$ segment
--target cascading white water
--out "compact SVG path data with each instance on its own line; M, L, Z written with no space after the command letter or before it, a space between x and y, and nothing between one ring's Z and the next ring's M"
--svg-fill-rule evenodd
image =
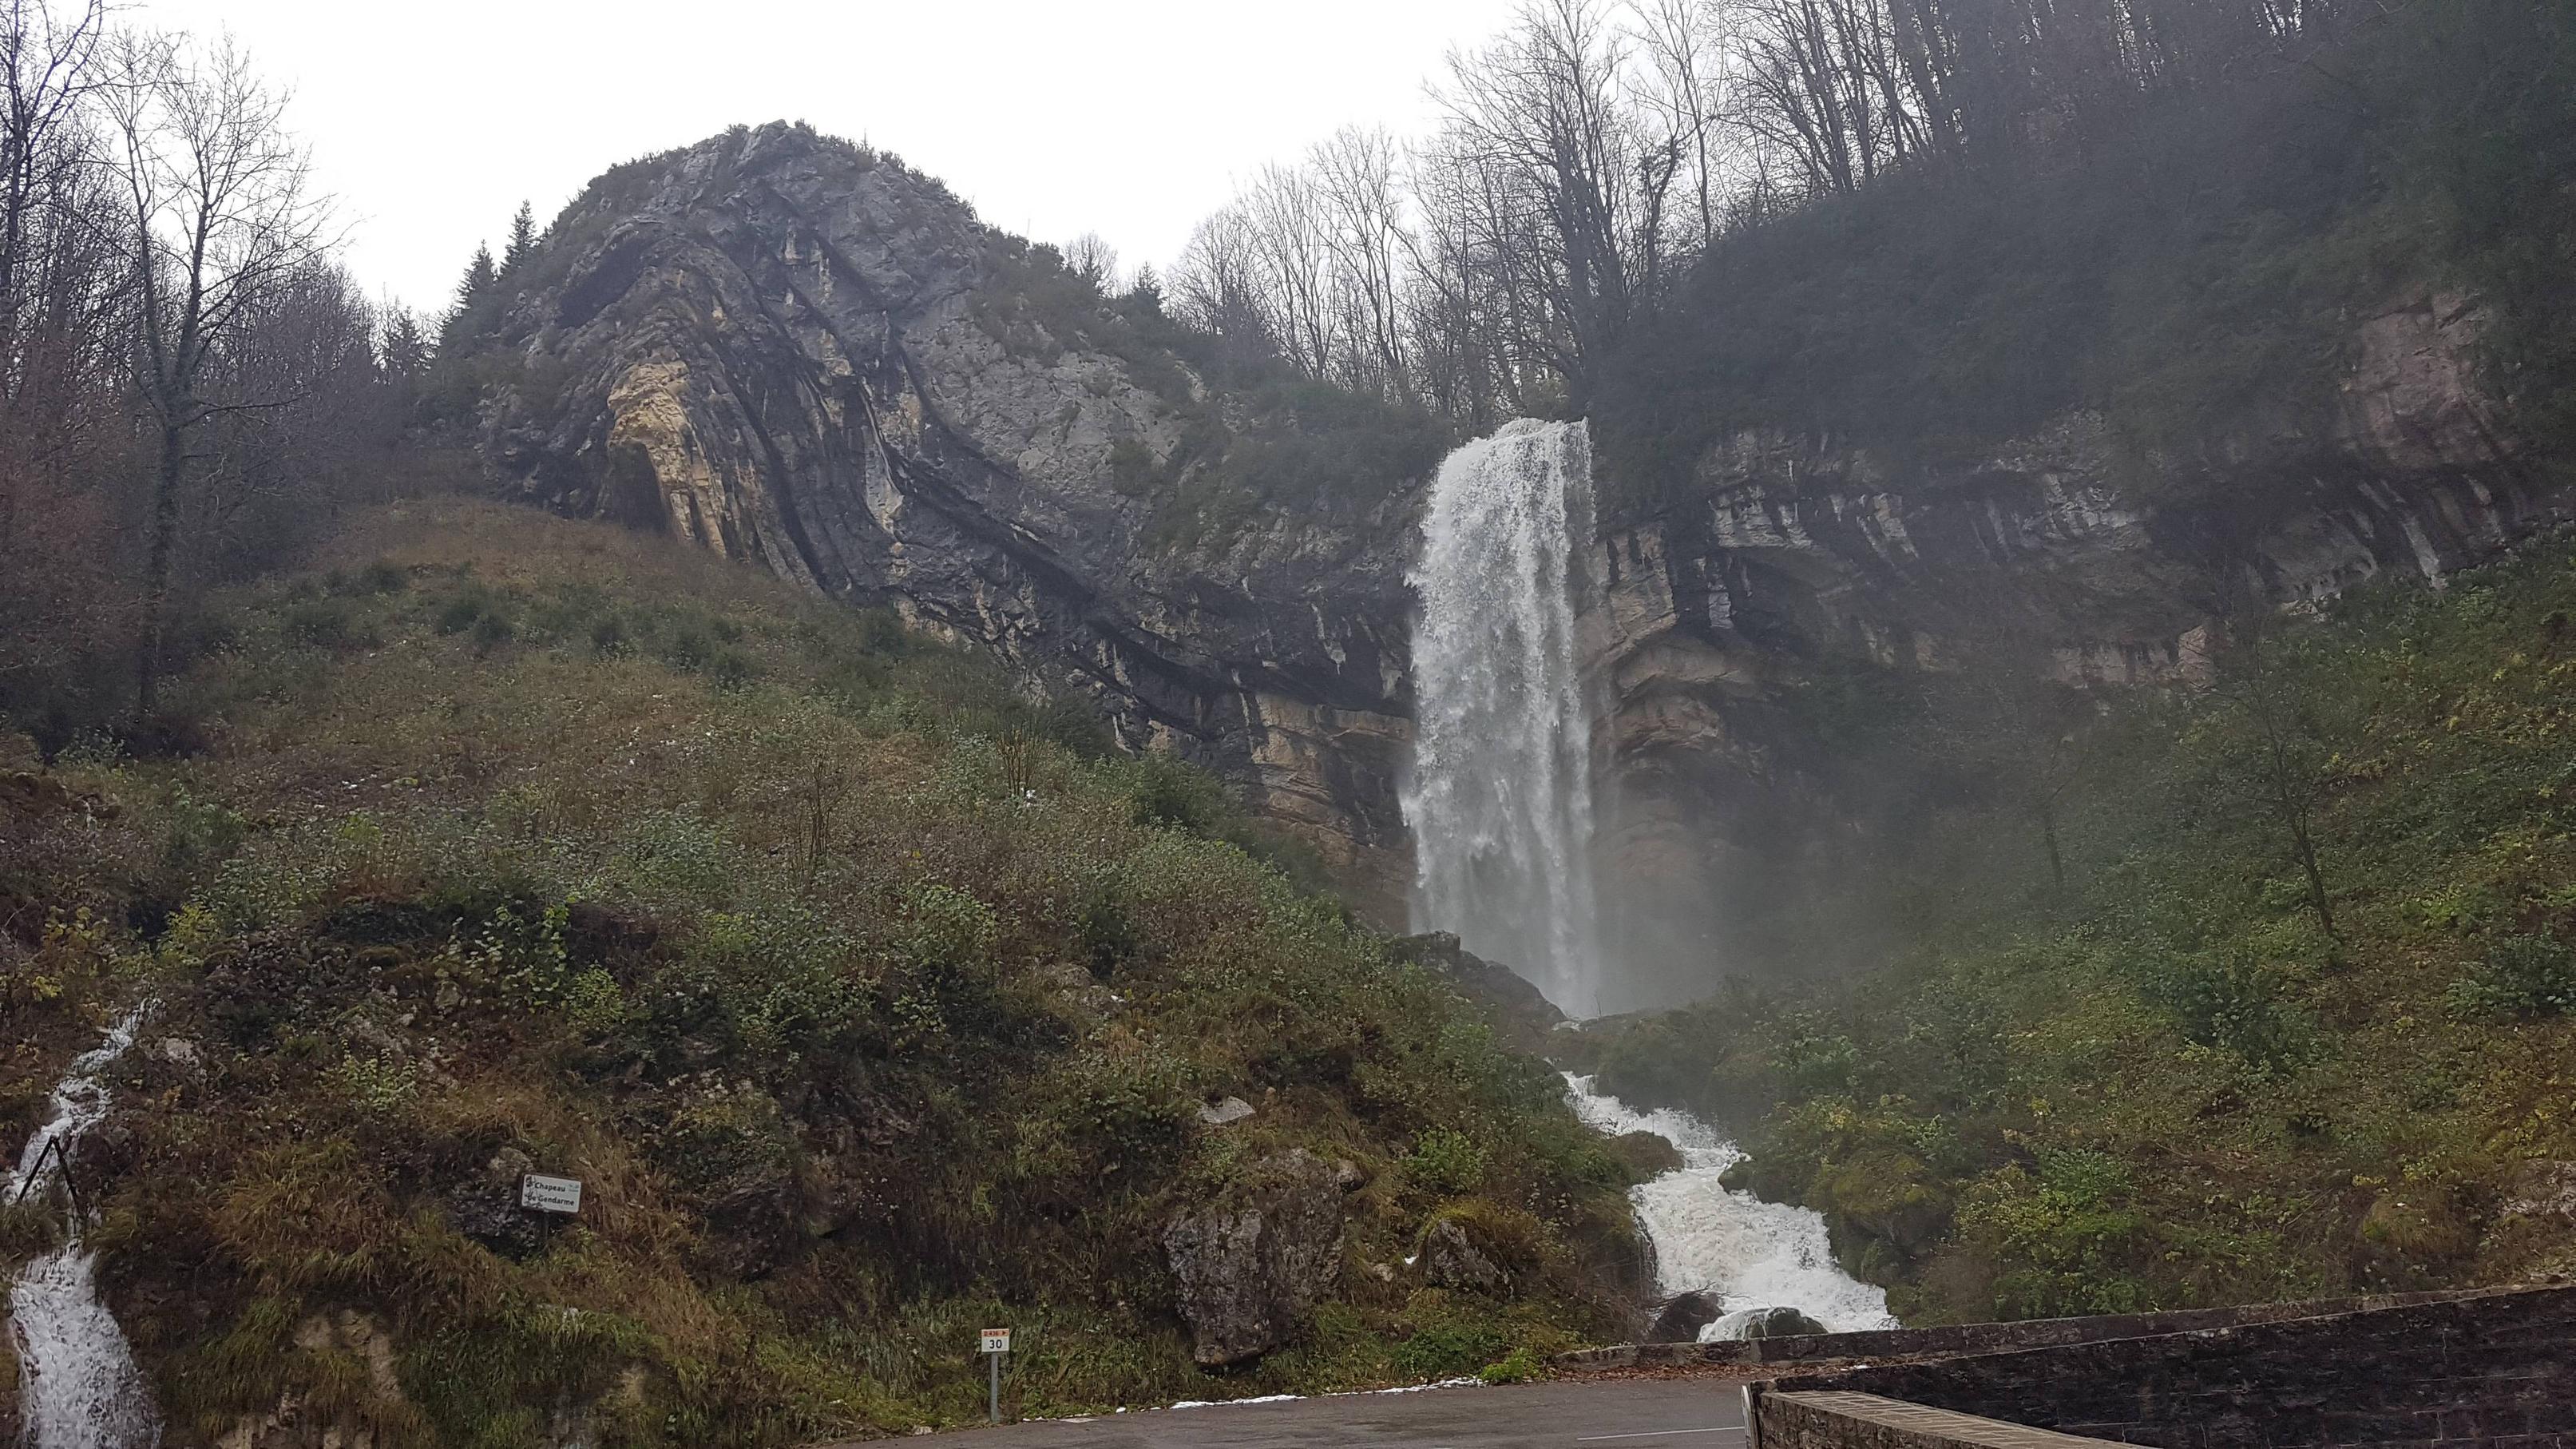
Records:
M1416 843L1415 927L1456 933L1468 950L1521 969L1561 1009L1579 1019L1598 1011L1601 977L1597 907L1589 855L1593 824L1590 713L1577 668L1574 603L1593 524L1590 443L1585 424L1521 420L1451 453L1433 484L1420 562L1409 577L1423 604L1411 643L1417 711L1414 757L1401 802Z
M1703 1330L1703 1338L1727 1337L1749 1309L1795 1307L1836 1333L1898 1326L1886 1309L1884 1291L1849 1278L1834 1262L1823 1217L1810 1210L1772 1203L1724 1187L1721 1175L1744 1154L1709 1125L1677 1111L1634 1112L1616 1098L1596 1093L1592 1078L1567 1074L1570 1099L1580 1119L1611 1136L1641 1130L1662 1137L1681 1153L1685 1165L1632 1190L1639 1220L1657 1252L1658 1286L1666 1294L1701 1292L1716 1295L1729 1316Z
M64 1245L26 1264L11 1291L11 1322L19 1361L21 1411L29 1449L148 1449L160 1439L157 1413L122 1331L95 1292L93 1256L82 1249L83 1214L72 1208ZM28 1142L16 1167L0 1185L0 1201L43 1198L65 1180L63 1164L106 1114L111 1096L102 1075L132 1045L148 1008L138 1006L114 1026L100 1045L76 1058L53 1094L53 1114Z

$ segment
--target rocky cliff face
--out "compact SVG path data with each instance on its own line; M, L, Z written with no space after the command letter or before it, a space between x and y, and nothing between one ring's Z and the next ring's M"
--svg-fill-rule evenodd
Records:
M992 650L1046 686L1100 700L1126 744L1178 746L1247 782L1259 806L1313 843L1389 919L1401 916L1393 778L1406 734L1401 527L1384 511L1268 513L1216 544L1185 550L1153 539L1156 505L1120 479L1144 471L1191 476L1187 450L1236 415L1179 361L1134 341L1093 297L1058 306L1071 279L901 163L793 126L770 125L620 168L594 185L552 229L497 338L503 382L486 398L480 448L507 488L544 507L662 530L858 603L891 605L920 627Z
M2185 682L2205 669L2215 607L2229 593L2291 605L2320 601L2382 574L2443 578L2576 515L2576 488L2527 457L2477 382L2477 311L2456 297L2398 304L2358 326L2334 424L2327 432L2224 441L2198 457L2136 460L2089 414L1957 463L1906 462L1808 437L1740 436L1700 458L1688 502L1604 531L1597 573L1606 583L1586 619L1588 666L1605 707L1609 881L1627 897L1606 912L1636 932L1620 952L1633 963L1672 962L1673 976L1636 982L1646 998L1691 993L1729 948L1719 923L1756 908L1746 893L1775 888L1783 858L1817 843L1798 828L1831 811L1797 775L1798 745L1771 704L1824 661L1858 659L1901 670L1944 670L2019 640L2071 684Z
M1348 508L1273 499L1217 542L1174 545L1168 496L1131 486L1140 471L1185 484L1203 471L1207 435L1246 428L1243 410L1171 354L1136 341L1096 298L1047 291L1044 261L900 163L793 127L742 131L609 173L557 223L499 334L508 362L485 407L482 450L509 487L547 507L654 527L998 653L1045 686L1098 699L1127 743L1175 745L1236 777L1270 815L1317 845L1379 919L1398 925L1410 866L1394 788L1409 736L1407 565L1423 479ZM1686 501L1604 529L1586 621L1587 668L1603 702L1610 901L1637 1005L1699 993L1735 951L1717 924L1744 913L1802 850L1832 870L1831 815L1778 700L1831 660L1942 670L2012 638L2036 644L2070 682L2142 684L2197 671L2217 592L2246 585L2280 602L2314 601L2386 572L2442 577L2570 516L2570 489L2524 456L2475 380L2476 310L2457 298L2420 298L2357 325L2334 427L2213 441L2197 456L2140 459L2081 414L1972 458L1900 459L1818 438L1742 435L1700 457Z

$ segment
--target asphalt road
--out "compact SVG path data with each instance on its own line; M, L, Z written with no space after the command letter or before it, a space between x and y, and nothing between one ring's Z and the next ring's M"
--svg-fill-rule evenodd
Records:
M940 1438L963 1449L1317 1449L1321 1446L1385 1445L1393 1449L1742 1449L1742 1394L1737 1382L1710 1379L1563 1382L1505 1387L1472 1387L1163 1410L976 1430Z

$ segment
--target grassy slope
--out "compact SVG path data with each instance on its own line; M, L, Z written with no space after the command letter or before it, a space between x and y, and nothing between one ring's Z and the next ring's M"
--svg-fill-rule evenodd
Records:
M2563 539L2438 592L2411 586L2372 591L2265 647L2261 676L2241 649L2222 688L2204 700L2130 700L2093 737L2068 824L2072 887L2055 896L2029 825L2006 815L1953 812L1917 842L1909 932L1916 943L1860 982L1798 994L1739 994L1639 1025L1609 1047L1608 1082L1637 1098L1689 1101L1745 1127L1755 1186L1827 1210L1847 1260L1895 1286L1901 1312L1925 1320L2106 1311L2509 1279L2576 1264L2576 1222L2509 1210L2534 1163L2576 1159L2576 1118L2567 1109L2576 983L2576 556ZM2288 755L2323 792L2315 825L2341 940L2328 938L2311 911L2280 815L2264 806L2256 680L2286 704Z
M972 1419L982 1404L970 1329L1010 1321L1023 1331L1013 1390L1023 1413L1432 1378L1616 1330L1607 1288L1635 1259L1622 1166L1574 1122L1548 1069L1501 1051L1450 990L1239 847L1204 776L1075 750L974 664L673 545L486 505L435 501L362 516L311 575L242 593L184 691L215 743L187 761L65 760L57 779L82 796L0 817L0 1007L17 1050L0 1064L0 1130L31 1127L53 1078L122 999L159 998L150 1038L193 1042L195 1065L141 1052L121 1070L125 1129L91 1168L107 1282L183 1442L202 1442L288 1393L402 1443L521 1444L566 1402L604 1401L603 1443L771 1443ZM1343 1271L1302 1346L1213 1384L1190 1365L1157 1241L1179 1207L1217 1197L1261 1153L1295 1144L1360 1166ZM587 1182L585 1214L541 1251L494 1252L459 1233L455 1198L507 1151ZM1435 1212L1464 1212L1524 1268L1515 1298L1470 1298L1367 1271L1405 1258ZM390 1386L331 1315L347 1307L388 1331ZM1195 1107L1222 1092L1256 1101L1259 1115L1221 1133L1197 1126ZM44 1227L20 1214L9 1235L23 1252Z

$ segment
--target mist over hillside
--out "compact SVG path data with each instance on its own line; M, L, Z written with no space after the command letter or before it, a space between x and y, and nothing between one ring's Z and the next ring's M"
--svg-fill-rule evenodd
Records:
M2556 1071L2575 1009L2565 640L2576 502L2576 18L2538 0L2402 5L2315 0L1536 0L1429 81L1441 119L1420 137L1352 127L1250 178L1173 259L1010 235L900 156L775 119L611 166L550 220L524 207L434 316L369 302L297 141L286 87L228 41L154 33L85 0L0 0L0 577L0 1119L30 1144L0 1256L78 1313L80 1354L138 1444L787 1444L969 1422L982 1408L967 1328L1018 1322L1022 1413L1538 1373L1550 1353L1647 1332L1684 1259L1630 1190L1702 1167L1657 1136L1585 1127L1683 1108L1750 1154L1726 1181L1831 1240L1820 1293L1929 1324L2516 1281L2569 1263ZM35 1358L4 1400L33 1443L64 1444ZM519 1207L526 1175L579 1178L587 1204L561 1224Z

